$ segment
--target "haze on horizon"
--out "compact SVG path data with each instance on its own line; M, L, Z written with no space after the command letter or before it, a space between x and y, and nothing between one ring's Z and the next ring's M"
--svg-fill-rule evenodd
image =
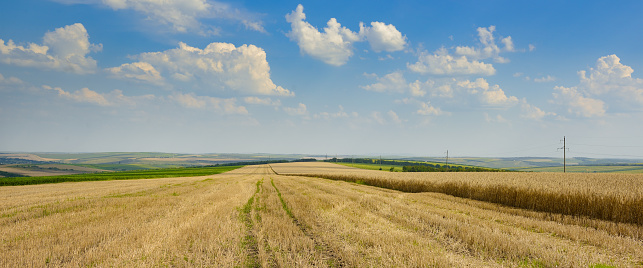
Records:
M569 157L616 158L643 158L643 29L643 1L541 1L528 3L511 1L480 2L394 1L374 4L370 1L299 2L295 1L221 1L199 0L167 1L133 0L120 1L39 0L1 2L0 10L0 151L45 152L86 152L145 151L181 153L270 153L305 154L442 156L447 149L454 156L503 157L531 156L562 157L560 140L566 135Z

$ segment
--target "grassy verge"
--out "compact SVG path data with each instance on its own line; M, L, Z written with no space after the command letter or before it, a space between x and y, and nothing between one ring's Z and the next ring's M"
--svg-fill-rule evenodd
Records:
M96 181L113 180L149 179L156 178L185 177L203 176L217 174L240 168L242 166L221 166L217 167L206 167L184 168L159 169L151 170L135 171L100 173L69 175L56 176L34 177L4 178L0 178L0 186L30 185L35 184L57 183L64 182Z

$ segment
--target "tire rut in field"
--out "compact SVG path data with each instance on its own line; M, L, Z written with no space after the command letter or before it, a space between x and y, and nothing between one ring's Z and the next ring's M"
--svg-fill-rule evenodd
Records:
M246 232L245 236L241 239L241 248L245 250L247 255L243 263L243 267L261 267L259 259L259 252L258 245L254 229L254 221L252 215L253 209L253 205L255 201L257 195L260 190L261 184L263 183L263 179L256 182L256 190L253 195L249 198L247 202L241 209L239 218L246 227Z
M290 209L282 197L281 193L274 183L273 179L271 177L271 183L277 194L284 210L288 216L292 219L294 224L300 229L303 234L313 241L316 250L327 257L326 261L329 267L348 267L338 254L326 243L322 240L315 236L307 225L301 222L295 217Z
M265 235L261 236L261 241L258 241L258 245L263 246L259 249L264 251L264 256L261 256L261 251L259 252L260 256L263 260L262 265L269 267L278 267L277 263L275 259L273 251L269 244L268 240ZM258 185L259 189L259 194L256 198L256 200L253 212L254 212L254 218L258 226L262 226L263 225L262 220L261 211L266 209L266 205L261 206L262 202L261 197L264 191L262 186L263 181L263 177ZM258 227L257 230L262 228Z

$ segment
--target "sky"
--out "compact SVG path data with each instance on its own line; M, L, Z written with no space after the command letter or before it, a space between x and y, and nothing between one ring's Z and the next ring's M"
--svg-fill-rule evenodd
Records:
M442 156L448 151L450 156L507 157L531 156L562 157L565 136L568 157L614 158L643 158L643 1L248 1L166 0L31 0L0 2L0 151L47 152L93 152L142 151L188 153L287 153L308 154Z

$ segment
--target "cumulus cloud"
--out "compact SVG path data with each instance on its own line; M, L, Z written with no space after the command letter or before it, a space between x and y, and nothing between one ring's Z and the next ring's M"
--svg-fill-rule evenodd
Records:
M402 122L402 121L397 114L397 113L391 110L390 109L387 113L387 114L393 123L397 124L401 124Z
M244 97L244 102L248 104L273 106L277 107L282 105L280 100L274 100L270 98L261 98L254 96Z
M244 115L248 114L247 109L243 106L236 105L237 100L234 98L229 98L225 99L206 96L198 96L193 93L184 94L179 92L172 94L168 98L173 101L186 108L199 109L208 109L212 110L226 114L239 114Z
M373 51L378 52L386 51L391 52L403 50L406 45L406 37L401 34L394 25L377 22L371 22L371 27L365 26L364 23L360 23L360 32L354 32L347 28L342 26L335 18L331 18L322 32L306 21L306 15L303 11L303 7L300 3L295 10L285 16L287 22L291 24L291 31L286 34L291 40L297 42L301 52L307 54L328 64L338 66L344 65L353 54L353 44L357 42L368 41Z
M507 107L512 106L518 103L518 98L514 96L507 96L503 89L498 85L491 85L483 78L479 78L473 81L468 80L458 81L456 83L457 86L467 89L468 93L470 94L479 96L480 101L483 105L501 107Z
M83 88L74 92L66 91L59 87L52 87L45 84L42 88L49 91L53 91L57 93L59 97L77 102L95 104L101 106L110 106L127 105L134 106L138 101L154 99L154 95L132 96L125 96L121 90L116 89L108 93L99 93L88 88Z
M408 85L403 75L400 71L397 71L386 75L381 78L376 76L377 82L373 84L364 86L359 86L366 90L378 92L392 92L401 93L405 92L408 87Z
M618 95L621 99L633 101L639 104L643 104L643 79L637 78L632 78L631 74L635 71L629 66L625 65L620 62L620 58L615 55L608 55L598 59L594 68L590 68L589 72L583 70L579 72L580 82L579 88L581 88L590 94L595 95L600 95L613 94Z
M164 80L159 71L155 69L152 65L146 62L136 62L132 63L127 63L120 66L106 69L107 72L118 78L124 78L156 84L164 84Z
M380 112L374 111L373 111L370 116L372 120L381 125L383 125L387 122Z
M470 93L475 94L481 89L482 90L488 90L489 88L489 83L483 78L477 78L476 80L472 81L468 80L458 81L456 84L461 87L468 89Z
M434 82L435 81L430 80L425 81L427 82L420 82L418 79L414 82L409 84L409 91L412 96L417 97L421 97L425 96L427 92L427 88L433 88Z
M180 43L179 48L158 52L143 53L134 57L140 61L121 65L122 66L106 69L115 77L159 84L170 79L172 83L191 82L203 88L210 88L235 91L247 94L294 96L292 92L280 86L275 85L270 77L270 67L266 59L266 54L263 49L252 45L242 45L238 47L228 43L212 43L203 49L189 46L184 43Z
M442 115L444 112L439 108L433 107L435 106L430 105L430 103L429 103L424 102L420 103L420 108L415 112L420 115L431 116L435 116Z
M96 62L93 58L86 56L91 52L96 52L102 50L102 45L91 44L89 41L89 36L84 26L79 23L55 29L53 32L48 32L44 35L42 46L31 42L27 46L17 45L12 39L6 42L0 38L0 62L25 67L32 67L83 74L92 73L96 72Z
M314 118L320 118L328 120L328 119L337 118L345 118L349 117L348 113L346 113L343 106L339 105L339 110L336 112L322 112L314 115ZM353 117L354 116L357 114L353 113Z
M632 77L633 69L629 66L625 65L620 62L620 58L615 55L608 55L598 59L595 67L589 69L588 71L584 70L578 72L580 81L578 85L573 87L555 86L553 95L554 99L553 102L557 103L566 108L568 112L579 116L588 117L595 117L605 115L608 107L614 107L623 111L634 110L640 110L643 103L643 79Z
M308 115L308 113L306 105L302 103L299 103L297 107L284 107L283 110L288 114L292 116L304 116Z
M503 90L501 89L499 85L494 85L487 90L481 91L481 100L484 104L494 106L511 106L517 103L518 101L517 97L513 96L507 96Z
M424 82L417 80L409 85L410 89L411 96L424 96L424 93L429 92L432 97L452 98L455 92L453 87L451 83L453 81L449 81L438 83L430 79Z
M556 116L556 113L550 112L546 112L537 107L527 103L525 99L524 98L521 102L521 110L522 112L520 116L523 118L539 121L541 121L544 117L549 116Z
M286 15L286 19L291 25L291 31L286 35L292 40L297 42L302 52L310 55L328 64L339 66L345 64L353 54L353 49L352 44L360 39L357 33L353 32L340 24L334 17L327 22L327 26L322 33L308 22L304 21L307 17L303 12L303 7L300 3L292 13Z
M238 22L245 26L247 29L261 32L265 32L261 21L254 19L256 16L240 8L236 8L229 4L210 0L107 0L88 0L84 1L74 0L52 0L54 1L67 4L92 4L105 6L115 10L133 10L144 15L146 20L152 22L156 25L162 25L168 27L174 32L184 33L189 32L196 32L202 35L216 34L219 30L210 26L205 25L200 21L208 19L219 19Z
M408 84L401 71L396 71L379 78L376 74L365 74L365 76L374 78L378 81L372 84L360 87L366 90L380 92L404 93L408 91L413 97L423 97L429 92L431 96L438 97L453 97L453 87L448 83L436 84L436 82L430 79L423 82L419 80L409 83Z
M553 92L554 100L562 105L567 106L567 111L574 114L585 117L590 117L601 116L605 115L606 111L606 105L602 100L586 97L575 87L568 88L560 86L557 86L553 89L558 92Z
M462 98L467 94L477 97L480 103L486 106L501 107L511 107L519 102L518 98L514 96L508 96L502 88L498 85L491 85L483 78L478 78L474 80L441 79L435 80L429 79L423 82L419 80L409 83L407 83L401 71L397 71L381 77L374 75L366 74L375 78L378 82L376 83L360 87L364 89L379 92L409 93L412 97L423 97L427 95L432 97L447 98L454 98L456 95Z
M469 60L466 55L458 56L450 55L444 47L431 54L426 52L421 53L417 62L413 64L407 63L407 68L412 71L422 74L449 75L472 75L476 74L483 75L494 75L496 71L494 67L490 64L475 60Z
M534 82L542 83L547 82L552 82L556 80L556 78L549 75L548 75L541 78L534 78Z
M504 47L497 46L494 35L495 26L486 27L482 27L478 28L479 44L477 47L463 46L457 46L453 55L443 47L430 54L425 51L421 52L416 63L407 63L407 68L412 71L422 74L447 75L483 75L487 76L494 75L496 71L492 64L481 61L490 58L497 63L507 63L509 60L499 55L504 52L515 52L516 50L511 36L499 39Z
M12 77L6 77L1 74L0 75L0 85L4 84L7 85L17 85L25 83L20 79L16 77L10 76Z
M360 22L360 30L359 35L364 37L369 43L374 51L377 52L385 51L390 52L399 51L404 49L406 45L406 36L403 36L402 33L397 30L395 26L391 24L387 24L380 22L371 22L371 27L364 26L364 24Z
M471 59L476 60L491 58L498 63L507 63L509 60L500 56L500 52L514 52L515 50L513 42L510 36L501 39L501 43L505 46L501 48L496 44L493 32L495 31L495 26L490 26L488 27L480 27L477 29L479 38L480 45L478 47L460 46L456 47L455 53L461 55L466 56Z

